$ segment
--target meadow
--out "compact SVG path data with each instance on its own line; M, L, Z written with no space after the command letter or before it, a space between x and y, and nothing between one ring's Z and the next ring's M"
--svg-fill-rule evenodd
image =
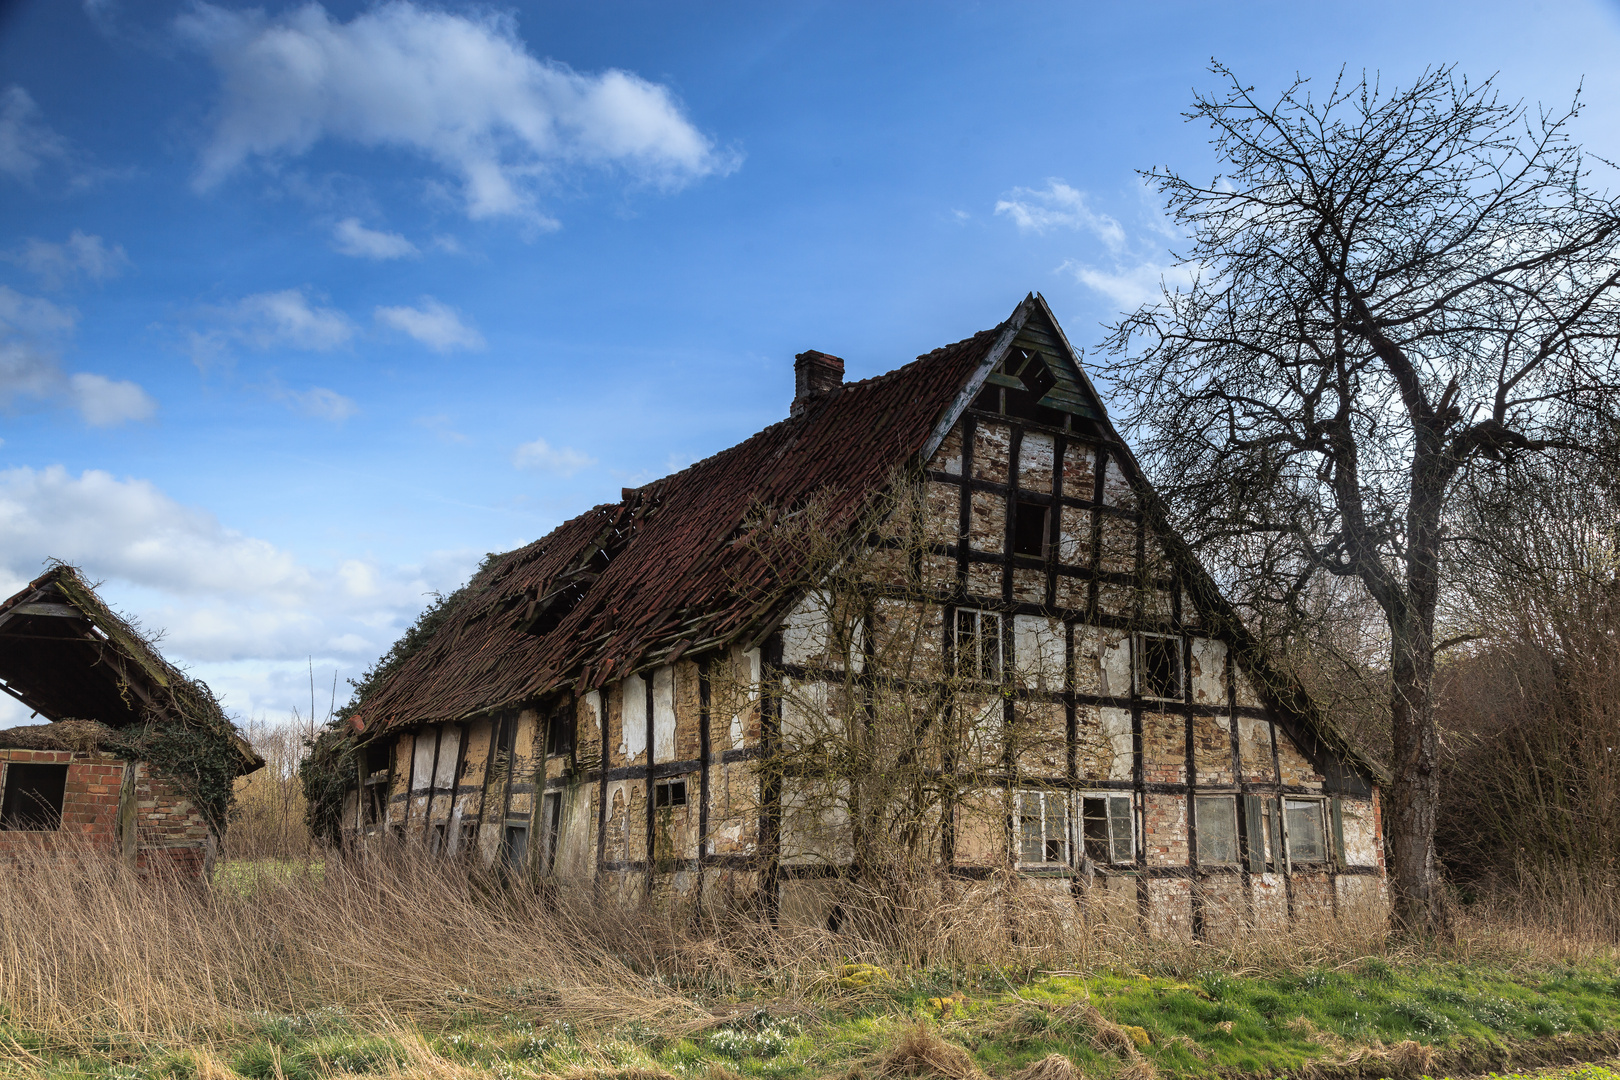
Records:
M1456 941L1422 946L1390 940L1379 922L1348 919L1214 943L1146 939L1135 926L1085 921L1082 911L1032 902L1017 881L892 880L838 931L768 927L748 913L714 913L679 904L658 911L624 910L399 851L386 858L258 859L223 864L211 885L141 877L91 855L20 864L0 882L0 1073L16 1076L300 1080L334 1076L623 1078L627 1080L935 1076L953 1080L1193 1077L1443 1077L1557 1066L1581 1080L1611 1080L1607 1073L1566 1067L1620 1055L1620 968L1604 934L1578 917L1476 905L1460 912Z

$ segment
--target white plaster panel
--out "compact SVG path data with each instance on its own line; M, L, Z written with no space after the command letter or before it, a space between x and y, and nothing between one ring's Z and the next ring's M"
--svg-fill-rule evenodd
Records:
M758 700L761 680L761 650L757 648L745 651L748 674L748 698L750 702ZM730 729L732 748L740 748L745 744L744 712L740 710L732 715Z
M1343 798L1340 803L1341 807L1347 864L1354 866L1371 866L1377 864L1377 840L1374 826L1373 805L1370 800Z
M1259 696L1247 672L1242 668L1241 664L1235 662L1233 666L1234 685L1236 701L1239 706L1256 707L1262 705Z
M1191 644L1193 663L1192 682L1193 700L1198 703L1224 705L1226 701L1224 674L1226 647L1224 642L1194 637Z
M1102 708L1100 712L1103 731L1113 751L1113 757L1109 771L1109 780L1129 780L1133 778L1134 762L1134 749L1131 716L1129 709Z
M1098 630L1099 638L1096 654L1100 672L1100 693L1107 696L1129 697L1132 690L1130 636L1104 630Z
M622 694L620 754L629 759L640 755L647 749L646 740L646 684L642 675L632 675L620 681Z
M434 753L439 732L437 728L425 728L418 731L414 737L412 775L412 792L424 791L430 788L434 763Z
M783 662L790 664L826 663L831 630L828 617L829 601L824 592L811 591L793 608L782 626Z
M1061 621L1040 616L1014 615L1013 620L1013 671L1023 685L1040 690L1059 690L1063 688L1066 663L1066 635Z
M1050 478L1054 465L1054 440L1051 435L1034 431L1026 431L1021 439L1019 459L1020 485L1033 490L1050 491ZM1045 484L1031 483L1030 473L1045 473Z
M434 786L441 789L452 788L455 782L455 776L461 733L460 727L453 725L445 725L441 730L437 769L435 771Z
M676 718L674 695L674 668L667 665L656 669L653 674L653 713L654 737L653 760L659 762L674 761Z
M782 733L785 737L812 736L826 733L828 729L828 700L829 684L818 680L804 682L788 679L784 681L784 692L782 700Z

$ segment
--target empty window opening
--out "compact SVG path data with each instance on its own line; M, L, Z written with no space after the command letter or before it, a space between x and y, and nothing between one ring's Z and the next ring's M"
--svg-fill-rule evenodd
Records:
M460 824L456 850L455 854L462 855L470 854L476 847L479 823L476 819L463 819Z
M655 808L686 806L688 801L687 784L685 780L659 781L655 787Z
M1068 793L1025 791L1018 793L1017 824L1020 849L1019 862L1027 864L1068 864L1070 836L1069 819L1069 798Z
M545 795L542 802L541 813L542 842L540 852L541 863L540 868L541 873L551 873L555 866L557 850L559 845L562 792L553 792Z
M528 854L528 825L508 823L504 829L503 844L503 856L505 865L512 870L521 870L526 863Z
M999 681L1002 673L1002 644L1001 637L1002 621L999 613L964 609L957 609L955 616L955 634L954 638L956 671L958 675L966 678Z
M1085 855L1093 861L1104 863L1129 863L1134 861L1134 816L1132 810L1132 798L1127 795L1089 795L1081 797Z
M1142 698L1179 701L1183 698L1182 684L1181 641L1178 637L1143 634L1137 637L1137 668L1138 692Z
M565 707L554 712L547 723L545 752L547 756L565 756L572 753L574 738L574 714L571 708Z
M1313 799L1284 799L1284 820L1288 855L1291 862L1325 862L1328 858L1325 836L1322 801Z
M1045 554L1050 512L1049 508L1039 504L1019 502L1015 505L1014 520L1013 553L1040 557Z
M64 764L34 764L13 762L6 765L3 796L0 800L0 830L52 831L60 828L68 765Z
M446 822L433 823L429 839L429 849L431 854L437 855L444 852L447 829Z
M1239 861L1238 838L1234 796L1198 796L1196 801L1197 848L1199 863L1215 865L1236 865Z

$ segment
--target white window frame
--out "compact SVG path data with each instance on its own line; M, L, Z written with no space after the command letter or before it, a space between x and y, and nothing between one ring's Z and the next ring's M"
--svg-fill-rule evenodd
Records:
M1137 802L1134 794L1127 791L1106 790L1076 792L1076 812L1074 819L1076 823L1081 853L1085 851L1085 799L1104 800L1105 819L1109 826L1109 858L1103 861L1103 865L1127 865L1135 862L1138 846L1137 841L1138 825ZM1129 859L1116 861L1113 857L1115 845L1118 839L1113 832L1113 825L1116 819L1112 812L1112 799L1126 799L1130 805L1128 817L1130 832L1128 837Z
M1019 789L1014 792L1013 821L1013 842L1017 865L1027 867L1071 867L1074 863L1074 801L1071 793L1056 789ZM1052 842L1061 843L1061 857L1055 860L1043 858L1037 861L1025 860L1023 851L1024 823L1026 800L1032 800L1038 804L1043 857ZM1048 808L1054 802L1066 809L1065 820L1060 824L1049 821Z
M954 610L951 629L955 669L958 676L984 682L999 682L1004 679L1007 668L1003 639L1004 620L1001 612L959 607ZM980 648L976 647L973 652L970 672L964 673L961 619L965 615L974 617L974 641L981 646L986 640L985 627L988 621L993 623L994 632L991 638L994 644L994 674L984 675L984 657Z
M1139 632L1132 636L1132 664L1137 697L1142 700L1180 703L1184 701L1186 690L1186 672L1183 660L1183 639L1180 635L1144 632ZM1168 640L1176 643L1175 658L1178 693L1173 697L1163 697L1147 693L1144 665L1146 650L1145 642L1149 639Z

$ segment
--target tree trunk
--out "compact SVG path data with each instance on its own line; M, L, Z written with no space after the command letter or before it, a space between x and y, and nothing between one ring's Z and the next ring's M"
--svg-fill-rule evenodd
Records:
M1391 615L1393 776L1386 835L1394 873L1394 914L1397 931L1413 937L1450 939L1451 925L1435 857L1435 833L1439 795L1438 742L1433 698L1434 626L1439 590L1440 510L1449 473L1439 453L1439 426L1420 423L1407 518L1407 574L1405 602Z

